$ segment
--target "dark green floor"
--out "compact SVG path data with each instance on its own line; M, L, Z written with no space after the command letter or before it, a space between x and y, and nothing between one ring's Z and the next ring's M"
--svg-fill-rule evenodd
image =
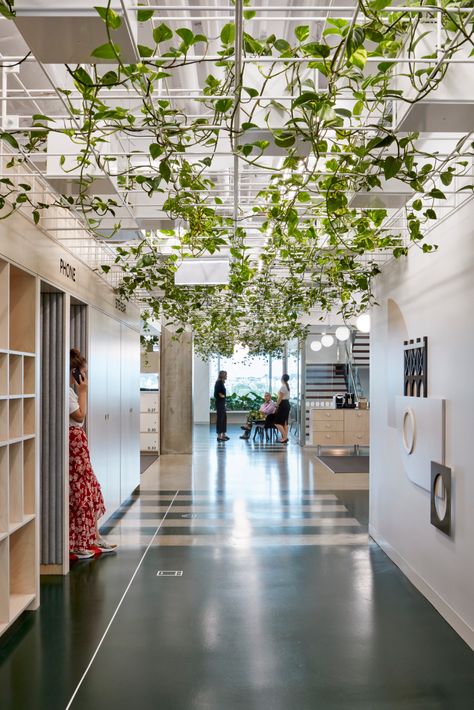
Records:
M376 545L291 545L250 547L190 546L151 547L71 705L72 710L384 710L471 710L474 706L474 654ZM43 578L40 612L26 614L0 643L0 710L65 710L145 549L138 547L101 560L79 563L67 578ZM337 491L337 497L364 526L367 521L367 493ZM297 451L277 460L279 469L291 467L299 455ZM157 578L158 569L182 569L183 577ZM230 479L234 465L230 447L225 455Z

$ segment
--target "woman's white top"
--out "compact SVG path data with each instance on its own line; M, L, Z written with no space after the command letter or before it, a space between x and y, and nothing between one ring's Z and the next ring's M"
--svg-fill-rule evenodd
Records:
M78 396L74 389L71 386L69 389L69 412L70 414L77 411L79 408L79 403ZM79 427L83 427L83 422L78 422L70 417L69 422L69 426Z
M279 391L280 399L283 400L289 400L290 398L290 392L286 386L287 385L282 385Z

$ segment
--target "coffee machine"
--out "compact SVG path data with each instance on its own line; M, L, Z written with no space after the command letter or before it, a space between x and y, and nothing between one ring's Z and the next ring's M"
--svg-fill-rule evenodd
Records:
M352 409L356 407L355 397L354 393L346 392L344 396L344 402L343 407L346 408Z
M344 404L344 396L343 394L333 395L334 407L337 409L343 408Z

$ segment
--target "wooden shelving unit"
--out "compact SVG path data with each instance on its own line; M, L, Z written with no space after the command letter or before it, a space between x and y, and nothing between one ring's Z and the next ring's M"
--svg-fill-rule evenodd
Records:
M36 407L36 308L37 291L36 277L0 259L0 635L6 630L25 609L37 607L39 586L37 498Z

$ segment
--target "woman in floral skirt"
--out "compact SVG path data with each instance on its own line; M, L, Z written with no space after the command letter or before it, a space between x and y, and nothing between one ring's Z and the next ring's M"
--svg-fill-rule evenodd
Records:
M97 521L105 512L104 502L100 486L91 466L87 437L83 427L87 409L87 399L88 383L86 377L86 360L77 349L71 349L70 353L69 426L69 479L70 485L69 508L69 540L72 559L87 559L99 554L115 551L117 545L111 545L101 538L98 532Z

